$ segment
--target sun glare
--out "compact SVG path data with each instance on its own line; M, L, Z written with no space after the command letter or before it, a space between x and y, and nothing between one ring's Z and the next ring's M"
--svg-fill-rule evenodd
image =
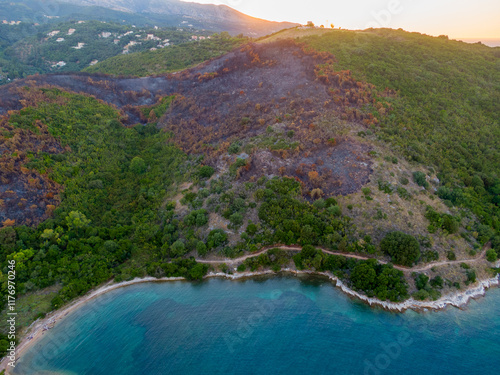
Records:
M318 26L331 27L331 25L348 29L364 29L372 27L402 28L406 30L424 33L431 35L447 35L453 38L495 38L500 39L500 2L496 0L479 0L475 2L459 0L454 2L439 0L422 0L417 2L409 0L355 0L350 2L330 0L275 0L182 0L193 2L227 5L251 16L276 21L287 21L305 24L309 20Z

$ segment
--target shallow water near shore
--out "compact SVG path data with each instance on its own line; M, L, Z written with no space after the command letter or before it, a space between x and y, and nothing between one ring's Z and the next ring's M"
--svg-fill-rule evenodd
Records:
M233 281L221 279L209 279L200 283L174 282L137 284L109 292L92 300L60 322L22 356L13 374L107 374L136 375L143 374L364 374L492 374L497 372L500 364L500 289L494 288L487 292L486 297L473 301L463 310L450 307L443 311L420 313L409 311L402 313L388 312L351 299L323 278L309 277L276 276Z

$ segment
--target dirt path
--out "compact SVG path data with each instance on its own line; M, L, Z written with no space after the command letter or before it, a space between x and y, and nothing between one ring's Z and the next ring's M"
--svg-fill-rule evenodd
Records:
M257 253L248 254L238 258L232 259L210 260L196 259L197 262L207 264L218 264L225 263L228 265L233 265L244 261L249 258L255 257L268 252L271 249L276 248L289 251L301 251L303 247L297 246L289 246L277 244L279 245L265 247ZM475 258L464 260L443 261L430 263L424 266L405 267L403 266L394 265L394 268L406 272L420 272L425 271L437 266L465 263L473 263L485 258L486 250L488 249L483 249L483 251ZM326 254L342 256L349 258L359 259L362 260L375 259L374 257L363 256L349 253L337 252L332 251L319 247L315 247L321 250ZM380 264L387 264L388 262L377 259Z
M485 258L486 253L487 249L484 249L477 257L470 259L463 260L445 261L437 262L433 262L421 267L417 267L417 266L410 268L406 269L413 272L418 271L425 271L437 266L466 263L472 263L476 262Z

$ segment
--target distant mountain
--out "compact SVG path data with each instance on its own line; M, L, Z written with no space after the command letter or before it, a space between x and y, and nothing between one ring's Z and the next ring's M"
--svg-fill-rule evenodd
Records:
M216 5L192 3L183 2L179 0L61 0L64 2L87 6L98 6L123 12L135 13L139 15L148 17L155 20L168 19L171 26L180 26L200 28L216 31L227 31L233 34L242 33L249 36L260 36L269 34L287 28L298 26L294 23L284 22L273 22L248 16L229 7L224 5Z
M139 27L156 25L161 26L166 26L175 25L179 22L177 18L173 19L168 17L156 18L155 15L144 16L139 14L115 10L97 6L83 6L70 3L63 3L56 1L51 1L49 6L38 0L0 0L0 24L4 20L8 22L16 22L20 21L26 25L35 23L39 25L49 23L55 23L79 20L95 20L135 25ZM24 27L23 31L24 37L27 31Z

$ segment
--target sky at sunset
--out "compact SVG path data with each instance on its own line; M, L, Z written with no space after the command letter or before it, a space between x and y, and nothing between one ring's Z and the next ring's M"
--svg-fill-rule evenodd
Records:
M403 28L408 31L415 31L432 35L447 35L452 38L489 38L500 39L500 0L344 0L340 1L336 0L183 0L201 3L224 4L252 16L277 21L289 21L301 23L305 23L311 19L315 24L329 26L332 22L335 27L340 27L348 29L362 29L373 27Z

